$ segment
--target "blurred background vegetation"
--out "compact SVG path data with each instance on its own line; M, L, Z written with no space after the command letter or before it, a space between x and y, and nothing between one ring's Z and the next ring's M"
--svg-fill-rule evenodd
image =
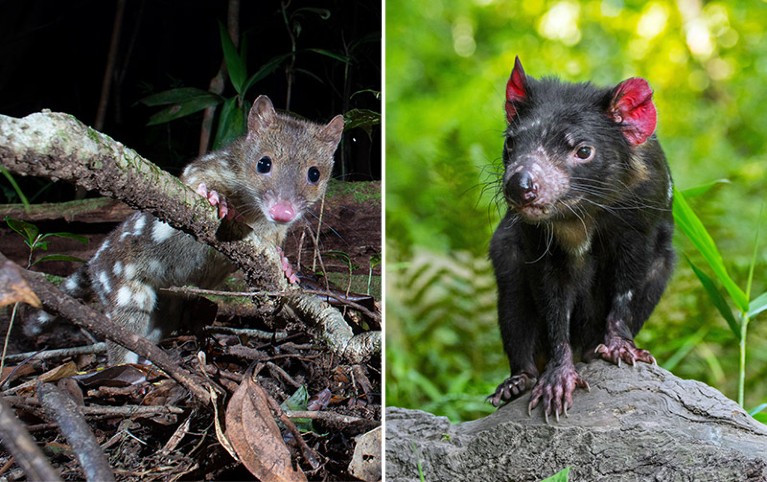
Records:
M494 410L484 400L509 373L496 325L494 280L487 256L488 242L504 208L495 198L495 186L502 146L504 89L515 55L519 55L529 76L556 75L571 81L589 80L600 85L613 85L630 76L646 77L654 89L659 115L658 136L668 156L677 187L685 189L720 179L730 180L689 201L713 236L734 279L745 287L757 226L763 226L751 293L759 294L767 288L767 214L759 218L764 205L767 167L767 41L763 21L767 16L767 2L754 0L745 2L589 0L465 1L452 0L386 1L386 73L387 405L424 409L457 420L472 419ZM704 381L735 400L737 393L738 341L709 300L683 255L704 266L689 241L678 233L675 242L680 256L676 271L664 298L638 337L637 344L652 351L660 365L683 377ZM764 313L750 324L747 350L745 407L750 410L767 400L767 317Z

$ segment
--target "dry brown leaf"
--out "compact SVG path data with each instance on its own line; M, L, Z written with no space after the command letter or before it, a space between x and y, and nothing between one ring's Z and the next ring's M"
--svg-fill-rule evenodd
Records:
M50 370L40 375L35 379L19 385L13 389L17 394L22 395L33 391L38 382L38 381L47 382L56 382L61 379L73 376L77 373L77 366L73 361L69 361Z
M267 399L267 394L259 384L253 380L249 371L232 397L226 409L226 434L245 467L256 477L263 482L299 482L308 480L300 467L293 469L290 452L285 444L279 429L272 415Z
M9 305L20 302L28 304L36 308L41 308L41 303L38 297L31 289L23 278L20 271L21 267L10 261L6 261L0 269L0 307Z

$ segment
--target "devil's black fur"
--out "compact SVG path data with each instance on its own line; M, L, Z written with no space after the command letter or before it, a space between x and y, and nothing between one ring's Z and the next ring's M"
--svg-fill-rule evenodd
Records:
M673 268L674 257L671 241L673 229L671 179L665 156L654 134L655 114L648 85L641 79L631 79L613 88L599 88L587 83L572 84L553 79L536 80L525 76L518 61L507 88L507 128L503 156L505 168L503 191L509 208L491 240L490 254L497 279L499 323L505 351L509 358L511 377L500 385L491 400L496 405L516 397L532 387L531 409L543 400L545 415L565 413L572 402L574 387L588 387L574 369L573 355L588 360L598 356L614 362L654 361L649 352L634 347L633 338L656 306ZM642 106L635 105L644 94Z

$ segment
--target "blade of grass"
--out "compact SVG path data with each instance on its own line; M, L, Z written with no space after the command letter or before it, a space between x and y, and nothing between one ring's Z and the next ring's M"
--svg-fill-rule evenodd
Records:
M749 310L747 314L750 320L759 314L767 309L767 292L765 292L760 295L751 301L749 305Z
M717 287L713 280L704 272L699 269L688 257L687 260L693 271L701 282L709 297L714 305L726 321L728 325L737 338L740 339L741 333L740 324L736 319L732 311L721 292Z
M24 206L26 210L31 206L27 198L22 191L14 178L8 170L4 166L0 166L0 172L4 175L11 185Z
M743 312L748 312L748 298L745 293L732 279L728 273L721 256L712 238L700 220L686 201L683 194L675 187L674 192L673 214L677 226L693 244L709 265L716 276L732 299L738 309Z

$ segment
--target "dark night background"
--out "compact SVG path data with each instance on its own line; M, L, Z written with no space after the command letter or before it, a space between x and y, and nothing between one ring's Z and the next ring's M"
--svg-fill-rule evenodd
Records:
M207 90L223 59L218 23L226 24L228 2L220 0L127 0L104 125L99 129L174 174L197 155L202 112L166 124L147 126L148 118L161 109L138 103L141 98L175 87L194 87ZM366 90L381 91L381 0L349 1L242 1L240 7L240 38L247 42L248 77L275 56L291 52L291 42L282 9L300 24L290 111L312 120L326 123L333 115L357 108L381 112L380 99ZM88 125L94 126L118 4L117 0L0 0L0 114L19 118L44 109L69 113ZM380 180L381 170L380 126L373 126L371 137L361 128L349 129L344 136L342 157L337 154L337 173L343 161L349 180ZM282 65L248 91L247 99L250 103L259 94L267 94L278 109L285 109L287 94L286 68ZM22 180L22 189L33 202L67 200L75 193L73 187L57 184L36 195L48 181ZM319 49L351 58L348 68L343 62L307 49ZM18 202L5 179L0 181L5 202ZM229 97L236 94L228 80L223 95ZM326 19L311 9L325 9L330 13Z

